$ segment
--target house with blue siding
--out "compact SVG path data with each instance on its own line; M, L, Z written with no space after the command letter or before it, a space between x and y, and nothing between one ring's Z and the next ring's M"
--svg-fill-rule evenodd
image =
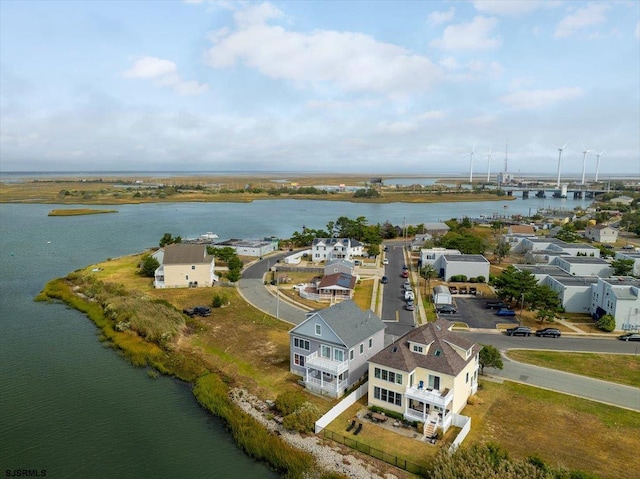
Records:
M315 393L336 398L342 397L348 389L362 379L368 369L368 360L384 348L384 324L377 315L370 310L362 310L351 300L346 300L328 308L308 313L307 318L289 332L290 340L290 372L302 377L301 381L307 389Z

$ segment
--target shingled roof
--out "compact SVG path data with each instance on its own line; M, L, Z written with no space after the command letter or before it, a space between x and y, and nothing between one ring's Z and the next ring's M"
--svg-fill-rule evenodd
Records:
M163 264L167 265L174 264L195 264L210 263L213 258L211 255L207 255L206 245L198 244L171 244L164 247L164 253Z
M449 330L450 323L439 318L436 322L430 323L415 329L388 346L371 358L370 362L398 370L408 372L414 371L417 367L453 376L458 375L470 361L474 361L475 355L480 351L481 346L471 342L460 335ZM410 343L418 343L429 347L426 354L417 353L410 350ZM455 350L454 346L472 352L466 360Z
M351 290L355 289L356 277L345 273L334 273L336 274L325 275L321 280L318 289L328 289L326 288L337 289Z

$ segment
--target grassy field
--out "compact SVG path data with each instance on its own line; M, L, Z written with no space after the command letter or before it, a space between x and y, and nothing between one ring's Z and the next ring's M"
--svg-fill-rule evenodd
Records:
M548 465L592 472L604 479L637 479L638 463L637 452L640 447L640 414L626 410L521 384L506 382L501 384L485 381L481 383L476 404L467 406L462 413L472 418L472 429L465 442L495 443L508 450L513 457L524 459L533 455L540 456Z
M549 368L563 371L640 388L640 356L588 353L578 353L566 352L523 350L509 350L506 355L514 360Z

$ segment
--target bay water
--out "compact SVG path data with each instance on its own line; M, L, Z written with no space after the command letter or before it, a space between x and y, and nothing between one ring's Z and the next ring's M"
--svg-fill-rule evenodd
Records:
M212 231L222 239L235 238L256 239L268 236L285 238L305 226L319 230L342 215L354 219L363 215L370 224L389 222L396 225L442 221L452 218L534 213L540 207L566 208L589 205L586 200L536 199L527 200L428 204L361 204L342 202L296 200L268 200L249 203L183 203L91 206L96 208L117 210L118 213L67 217L48 217L50 210L75 206L0 204L0 472L7 476L17 470L46 471L46 477L75 478L177 478L276 478L277 474L241 453L218 420L199 407L187 385L167 377L151 378L145 370L132 367L114 351L99 342L96 328L83 314L59 304L36 303L32 301L48 281L88 265L154 247L165 232L188 239Z

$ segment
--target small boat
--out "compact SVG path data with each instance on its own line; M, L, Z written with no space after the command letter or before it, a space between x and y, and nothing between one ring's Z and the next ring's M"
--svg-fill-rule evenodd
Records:
M200 239L210 240L214 239L218 239L219 237L218 235L212 232L207 232L207 233L200 235Z

